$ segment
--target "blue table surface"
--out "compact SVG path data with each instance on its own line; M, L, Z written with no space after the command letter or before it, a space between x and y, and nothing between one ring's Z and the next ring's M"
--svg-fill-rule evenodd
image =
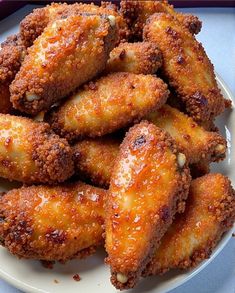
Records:
M203 22L203 28L200 34L197 36L198 40L202 42L211 60L215 67L216 72L221 76L230 89L235 98L235 8L194 8L186 9L179 9L184 12L196 14ZM222 252L202 271L196 276L183 285L171 291L170 293L235 293L235 238L232 238ZM20 293L20 291L0 280L0 293ZM3 21L4 23L9 22L9 29L13 22L14 23L19 20L19 12L14 14L14 18L8 19ZM1 39L6 33L8 36L9 32L1 30L1 22L0 21L0 33ZM32 8L29 4L24 12L29 12Z

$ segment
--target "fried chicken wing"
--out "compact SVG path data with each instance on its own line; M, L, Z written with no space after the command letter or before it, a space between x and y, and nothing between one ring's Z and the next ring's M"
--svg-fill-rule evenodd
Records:
M48 124L44 123L35 122L27 118L19 117L6 114L0 114L0 177L23 182L28 184L35 183L55 183L63 181L72 175L74 170L72 158L72 150L66 140L61 138L52 132Z
M10 97L9 86L16 74L20 67L25 55L26 51L20 40L18 35L12 35L6 39L6 41L1 44L0 53L0 113L8 113L12 110L12 105L10 101Z
M48 25L41 35L37 38L33 45L28 49L28 53L10 88L11 94L11 101L16 109L29 114L36 115L42 110L48 109L51 105L63 98L83 83L91 79L104 69L110 52L114 47L116 31L114 18L110 20L105 16L92 16L76 15L59 19Z
M171 107L168 105L164 105L162 108L156 111L149 114L146 118L157 126L163 129L169 133L173 137L177 144L180 150L185 154L188 159L190 164L197 163L203 160L209 162L214 162L219 161L225 158L226 150L226 141L219 133L206 131L205 129L200 126L190 117L176 109Z
M83 183L72 183L54 187L44 186L36 186L24 187L12 190L0 198L0 241L11 253L21 258L29 258L41 260L56 261L65 261L70 259L84 257L94 252L94 248L102 243L102 239L104 216L103 202L107 191L90 186Z
M161 238L171 223L176 212L182 212L184 209L184 200L187 198L190 179L189 171L184 154L178 152L176 146L168 134L150 123L146 122L142 122L130 129L120 148L120 152L116 161L112 175L107 202L105 217L106 248L108 255L107 261L110 265L112 275L111 280L115 287L119 289L126 289L135 286L143 270L150 259Z
M128 125L134 121L143 117L149 112L160 107L165 103L168 96L167 86L162 80L151 75L138 75L130 73L115 73L102 77L95 82L91 82L72 96L60 107L52 111L49 115L48 120L55 132L70 140L81 138L87 136L91 137L100 136L113 132Z
M166 13L171 15L177 19L185 28L189 30L190 33L195 34L200 33L202 23L197 17L193 15L180 13L174 10L173 6L169 5L167 1L157 1L159 0L146 1L138 0L140 1L126 0L121 0L121 11L123 15L126 20L130 30L132 39L136 40L141 40L142 36L143 28L148 18L155 13Z
M103 187L108 187L110 182L111 172L112 172L114 163L119 152L120 139L108 136L103 137L91 139L87 139L76 143L73 147L74 156L75 172L81 178L88 179L94 184Z
M172 225L162 239L160 247L156 251L154 256L144 272L144 275L152 275L164 273L170 269L177 268L185 269L194 267L202 261L210 256L212 250L217 244L224 232L228 230L232 227L235 220L235 193L228 178L220 174L209 174L200 178L193 180L190 189L185 211L183 214L178 214Z
M89 14L104 15L111 15L115 17L116 22L119 36L117 42L127 39L129 33L126 22L122 15L118 11L116 5L108 5L104 3L100 6L92 4L87 4L77 3L70 5L63 3L52 3L51 5L47 5L46 7L34 9L33 12L28 15L21 21L20 26L20 35L25 46L28 47L32 45L36 38L40 36L49 23L54 21L59 18L63 17L67 17L69 15L77 15L83 13Z
M202 122L210 120L224 111L225 107L224 99L219 89L215 78L214 69L202 46L189 31L185 28L172 15L161 13L150 17L144 29L144 40L153 42L157 44L162 52L163 56L163 63L162 70L164 77L168 80L169 84L176 92L185 105L187 113L197 122Z
M156 45L148 42L139 42L135 43L122 43L111 51L109 60L108 61L106 69L106 72L129 72L137 74L153 74L161 67L162 63L162 55L160 51Z

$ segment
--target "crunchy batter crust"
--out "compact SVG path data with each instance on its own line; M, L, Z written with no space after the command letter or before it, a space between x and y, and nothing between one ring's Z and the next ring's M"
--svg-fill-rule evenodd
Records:
M162 80L151 75L138 75L130 73L112 73L88 84L71 97L60 107L52 111L48 116L48 120L55 132L71 141L85 137L91 137L102 136L106 134L111 133L119 129L130 125L133 121L137 121L144 117L148 112L160 107L165 103L168 96L168 91L167 86Z
M220 174L209 174L193 180L191 185L188 199L186 203L186 208L184 214L177 215L172 225L162 239L160 247L156 250L155 255L145 270L144 275L149 275L162 274L170 269L177 268L185 269L192 268L199 264L200 262L209 257L213 249L217 244L224 232L231 228L235 220L235 193L228 178Z
M20 181L28 184L37 183L49 183L51 184L64 181L72 175L74 171L74 168L72 158L72 150L66 140L61 138L52 132L48 124L39 122L35 122L27 118L13 116L6 114L0 114L0 176L12 180Z
M119 147L121 140L111 136L107 136L99 138L91 139L87 139L77 143L73 146L74 158L75 169L75 173L81 178L90 180L94 184L106 188L109 186L110 180L111 175L115 161L119 151Z
M90 83L80 90L69 99L59 108L51 111L47 118L53 129L57 133L71 141L76 139L80 139L84 137L92 137L101 136L115 131L126 126L130 125L133 121L137 121L144 117L148 112L160 107L165 103L168 96L168 91L167 86L162 80L151 75L146 75L120 72L110 74Z
M107 191L78 182L79 183L65 184L56 187L42 186L36 186L24 187L12 190L0 198L0 238L4 246L13 254L21 258L26 258L50 261L59 261L64 262L70 259L77 258L84 258L94 252L96 246L100 245L103 241L102 235L103 231L104 213L103 203Z
M28 47L28 53L10 88L11 96L11 101L16 109L29 114L34 115L38 114L41 110L46 110L54 103L63 98L74 90L83 83L91 79L104 69L106 63L110 52L113 49L116 38L116 26L105 16L97 16L71 15L66 18L62 18L50 23L29 49Z
M6 41L1 44L0 55L0 113L8 113L12 110L12 105L10 101L10 97L9 86L16 74L20 67L25 55L26 51L20 40L18 35L12 35L6 39Z
M164 105L162 108L148 115L147 119L170 134L176 142L179 149L181 151L186 155L188 159L190 164L194 164L203 161L208 163L211 162L217 162L225 158L227 146L226 141L220 134L215 132L207 131L202 127L197 124L191 117L189 117L178 110L169 106L170 105Z
M31 46L36 38L41 35L44 30L49 23L52 22L61 17L65 17L68 15L77 15L82 13L102 15L113 15L116 19L119 37L118 42L122 41L127 39L129 32L126 22L120 13L119 15L116 5L105 2L103 2L101 7L93 4L87 4L77 3L70 5L63 3L53 3L42 8L35 9L21 21L20 26L20 35L25 46L27 47Z
M225 108L225 104L224 99L219 89L215 78L214 69L201 44L197 42L194 36L189 33L187 29L182 26L175 18L170 15L162 13L155 14L150 17L144 29L144 40L155 42L161 50L163 55L163 61L162 72L169 84L176 92L185 105L187 113L196 121L200 123L201 122L211 120L216 116L223 112Z
M202 24L200 20L196 16L188 14L183 14L175 11L172 5L169 5L167 1L145 1L121 0L121 12L126 20L131 33L131 40L141 40L144 26L148 18L155 13L165 13L169 14L173 16L189 30L191 34L196 34L200 32Z
M153 74L161 67L162 63L162 55L160 51L156 45L152 43L148 42L139 42L135 43L122 43L111 51L110 56L106 68L106 72L129 72L137 74Z
M106 224L106 248L108 255L106 262L110 264L112 273L111 280L115 287L121 290L134 287L146 265L149 261L161 238L164 234L171 223L176 212L182 212L184 209L184 201L187 197L190 181L190 175L186 160L184 155L178 153L177 147L168 134L155 126L146 121L134 126L130 129L121 146L113 171L107 201L105 226ZM118 276L120 273L125 276L125 282L120 281ZM182 156L185 160L181 161Z

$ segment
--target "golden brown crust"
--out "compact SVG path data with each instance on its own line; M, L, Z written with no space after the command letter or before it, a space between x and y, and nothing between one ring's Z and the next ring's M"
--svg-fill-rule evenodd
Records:
M162 55L160 51L156 45L149 42L138 42L136 43L122 43L111 51L110 56L106 68L106 72L129 72L137 74L153 74L161 67L162 63Z
M66 261L73 258L80 258L85 257L94 252L94 248L103 242L102 238L104 217L103 203L107 191L77 182L79 183L65 184L56 187L42 186L36 186L24 187L12 190L0 198L0 238L4 246L13 254L21 258L28 258L52 261Z
M148 18L155 13L166 13L172 15L190 31L190 33L195 34L199 33L201 29L201 21L195 16L188 14L183 14L175 11L172 5L169 5L167 1L146 1L138 0L140 1L126 0L122 0L120 6L121 4L121 12L126 20L129 27L130 31L131 40L141 40L142 38L143 28Z
M10 101L10 97L9 86L16 74L20 67L26 52L25 48L22 45L18 35L12 35L7 38L1 45L0 54L0 113L8 113L12 110L12 105Z
M164 77L168 80L169 84L176 92L185 105L187 113L196 121L201 122L211 120L216 116L223 112L225 107L224 99L219 89L215 78L214 69L201 44L196 41L195 37L188 32L175 18L162 12L161 14L155 14L150 17L144 29L144 39L150 41L155 42L161 50L163 55L163 63L162 70Z
M90 83L71 97L60 107L52 111L49 115L48 120L55 132L70 140L80 139L87 136L90 137L101 136L115 131L143 118L147 113L162 106L166 101L168 94L167 86L162 80L151 75L138 75L130 73L112 73L99 79L95 82Z
M187 197L188 190L190 182L190 176L184 154L179 154L175 144L167 133L158 128L149 122L145 121L131 128L125 138L120 148L120 152L116 160L111 179L105 215L106 237L106 249L108 253L108 257L106 261L110 264L112 276L111 280L115 287L119 289L124 289L131 288L136 285L141 273L150 259L161 238L171 223L175 213L184 211L184 201ZM119 281L119 274L125 275L125 282Z
M106 188L109 186L110 180L111 175L115 161L119 151L120 139L110 136L106 136L99 138L91 139L87 139L76 143L73 147L74 160L75 168L75 173L81 178L90 180L94 184Z
M84 82L88 81L104 69L106 63L110 52L113 48L116 37L116 28L110 24L110 20L105 16L94 16L73 15L66 18L62 18L50 23L29 49L26 57L10 88L11 94L11 101L16 109L29 114L35 115L42 110L46 110L55 102L63 98Z
M42 8L35 9L21 21L20 26L20 35L25 46L28 47L32 45L35 39L41 35L49 23L52 22L61 17L65 17L69 15L77 15L83 13L101 15L111 15L115 16L118 28L118 35L119 33L118 42L128 39L129 32L125 21L121 14L119 14L116 5L108 5L108 3L103 2L101 7L93 4L87 4L77 3L70 5L63 3L53 3Z
M185 269L194 267L202 261L210 256L212 250L217 244L224 232L231 228L235 220L235 193L228 178L220 174L209 174L193 180L191 185L188 199L186 203L185 213L177 216L172 225L162 239L160 247L156 250L155 255L145 270L144 275L160 274L164 273L170 269L177 268Z
M48 124L44 123L35 122L27 118L13 116L6 114L0 114L0 176L12 180L20 181L28 184L37 183L53 183L62 182L72 175L74 171L72 157L72 150L66 140L61 138L52 132Z
M190 164L194 164L203 161L208 163L211 162L217 162L224 159L226 154L226 147L227 149L226 141L219 133L206 131L203 127L199 126L191 117L189 117L178 110L169 106L170 105L164 105L162 108L148 115L146 118L157 126L163 129L169 133L173 138L176 142L179 149L181 151L186 155L188 159Z

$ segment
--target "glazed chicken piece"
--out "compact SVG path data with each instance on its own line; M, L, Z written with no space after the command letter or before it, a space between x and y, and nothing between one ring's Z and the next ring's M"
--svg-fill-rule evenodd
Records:
M66 18L61 18L49 24L28 50L28 53L10 88L11 98L14 108L34 116L43 110L47 110L51 106L66 96L82 84L94 77L104 69L110 52L113 48L116 40L116 32L115 19L104 16L71 15Z
M135 43L122 43L111 51L109 60L108 61L106 69L106 72L129 72L137 74L154 74L161 67L162 63L162 55L160 51L156 45L148 42L139 42Z
M193 180L190 189L188 199L187 198L185 213L177 215L172 225L162 239L160 247L155 252L154 256L145 270L144 275L151 275L162 274L169 270L178 268L183 269L193 268L205 259L210 257L212 251L218 243L224 232L228 230L233 226L235 219L235 193L228 178L220 174L210 174Z
M21 41L18 35L12 35L6 39L6 41L1 44L0 53L0 113L6 113L4 114L10 113L12 109L12 105L10 101L10 95L9 86L18 71L25 56L26 50Z
M12 190L0 197L0 242L4 246L13 254L21 258L26 258L51 261L66 261L71 259L85 257L94 252L96 246L102 244L103 240L102 236L104 219L104 210L103 206L106 194L105 190L97 188L79 182L77 183L68 183L54 187L46 186L30 186Z
M93 3L89 4L76 3L69 5L66 3L53 3L44 7L35 9L21 21L20 26L20 35L24 45L27 47L31 46L36 39L41 35L50 22L54 22L56 20L60 18L65 18L69 15L76 15L83 14L92 15L111 16L115 17L115 21L117 26L118 36L117 43L124 40L128 39L129 31L126 22L122 15L118 11L117 6L108 2L103 2L101 6L94 5Z
M142 38L143 28L148 18L155 13L166 13L174 17L192 34L196 34L200 32L202 24L200 20L195 16L190 14L180 13L175 10L172 5L168 4L168 1L150 0L144 0L146 1L138 0L139 1L131 0L122 0L120 6L121 4L121 11L129 27L130 31L130 35L132 40L141 40Z
M163 60L162 73L169 84L171 88L173 88L185 106L187 112L193 119L199 123L213 120L215 117L223 112L225 108L225 101L219 89L215 78L214 69L202 46L195 38L179 21L169 14L162 13L160 14L155 14L149 18L149 20L144 29L144 40L153 42L161 49L163 56Z
M0 177L18 181L28 184L37 183L48 183L52 184L64 181L72 175L74 171L72 156L72 150L67 141L52 132L48 124L44 123L35 122L30 119L6 114L0 114Z
M139 120L145 116L149 112L162 106L166 101L169 93L166 85L162 80L151 75L147 75L128 73L115 73L102 77L96 81L90 83L73 95L58 108L52 110L47 119L52 128L55 132L71 141L87 137L91 137L102 136L122 128L128 126L135 121Z
M121 145L119 154L116 160L112 174L106 206L105 223L106 250L108 254L106 261L111 266L111 281L115 287L122 290L134 287L138 281L142 272L147 264L150 260L162 237L172 222L175 213L184 211L184 200L187 198L190 181L190 176L185 155L179 152L175 144L168 134L147 121L139 123L130 129Z

